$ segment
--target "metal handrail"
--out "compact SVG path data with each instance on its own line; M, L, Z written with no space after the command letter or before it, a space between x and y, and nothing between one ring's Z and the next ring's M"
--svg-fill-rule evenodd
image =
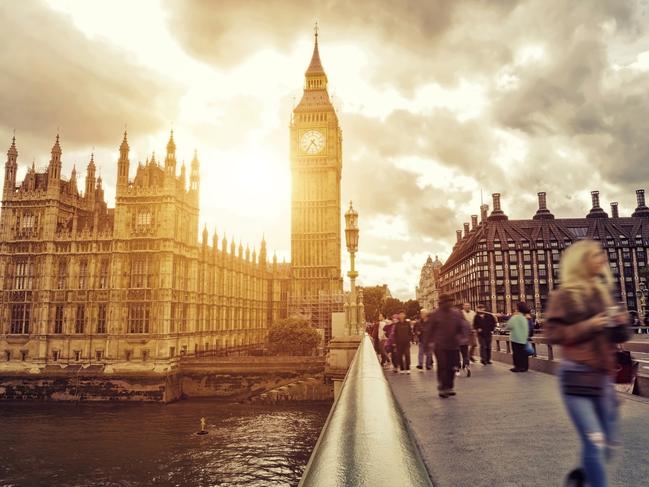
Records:
M366 335L362 340L354 359L345 377L339 397L332 408L300 482L299 487L358 486L401 485L433 487L431 481L418 450L409 434L403 414L398 406L377 359L370 338Z

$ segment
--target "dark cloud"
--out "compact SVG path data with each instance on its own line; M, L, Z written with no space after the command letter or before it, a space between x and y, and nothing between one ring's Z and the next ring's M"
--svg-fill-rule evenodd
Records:
M26 155L49 151L57 128L61 131L62 139L68 148L93 145L117 147L121 131L126 123L132 133L154 132L163 127L168 127L175 117L180 93L174 84L161 80L159 75L132 62L123 51L118 50L99 40L90 40L81 33L67 16L49 9L39 0L20 2L0 2L0 16L3 20L3 46L0 50L0 91L4 94L0 100L0 126L6 130L16 129L20 145L21 154ZM26 142L40 144L26 147Z

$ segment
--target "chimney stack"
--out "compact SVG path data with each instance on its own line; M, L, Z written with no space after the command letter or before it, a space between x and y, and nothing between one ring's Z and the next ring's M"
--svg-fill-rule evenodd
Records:
M599 191L591 191L592 207L590 211L586 217L589 218L607 218L608 214L600 207Z
M478 225L478 215L471 215L471 224L472 230L476 229Z
M500 193L493 193L492 195L494 208L491 214L488 219L491 220L507 220L508 218L501 209L500 200Z
M469 223L466 222L463 224L464 228L464 236L467 237L470 231Z
M618 203L619 202L611 202L611 212L612 218L619 218Z
M544 192L537 193L538 197L538 208L536 213L533 218L534 220L547 219L554 219L554 215L548 210L547 205L546 193Z
M456 234L457 242L458 244L462 239L462 231L460 230L456 230Z
M637 207L631 217L645 217L649 216L649 209L646 205L645 200L645 193L644 189L638 189L636 191Z
M599 197L599 191L591 191L592 203L592 207L595 208L600 208Z
M489 207L487 204L483 204L480 206L481 218L481 222L486 222L488 218L488 213Z

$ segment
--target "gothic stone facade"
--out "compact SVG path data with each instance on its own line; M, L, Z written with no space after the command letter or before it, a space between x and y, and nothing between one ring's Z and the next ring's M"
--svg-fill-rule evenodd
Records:
M434 262L430 255L421 270L419 284L416 288L416 298L419 303L424 309L431 310L437 308L439 303L439 275L442 264L437 255Z
M0 368L37 371L46 366L67 364L100 365L106 369L167 371L178 355L264 343L268 324L285 314L289 267L267 262L266 244L262 241L259 255L231 242L229 248L225 236L219 246L215 233L210 246L206 228L198 242L199 188L199 160L194 154L187 188L185 164L177 175L176 150L172 132L163 164L152 158L138 165L134 179L129 179L129 148L126 133L120 147L115 209L106 207L101 178L96 178L93 157L88 165L83 192L78 187L75 169L68 181L61 176L62 152L57 135L47 170L38 173L32 165L21 184L16 184L18 152L14 140L7 154L0 224L0 271L3 276L0 292Z
M559 264L562 251L575 241L584 238L599 240L606 252L615 278L617 297L633 310L640 310L642 297L638 291L644 281L649 247L649 209L645 204L644 190L636 190L637 207L630 217L619 217L617 203L611 203L611 217L600 207L598 191L592 191L592 208L585 218L556 219L547 208L545 192L538 193L539 208L531 220L510 220L500 207L500 193L493 194L494 211L488 216L488 205L481 206L481 223L476 215L472 215L472 224L464 223L464 231L457 230L457 241L450 256L441 269L440 280L442 292L451 294L456 303L468 302L474 306L483 302L492 312L511 313L517 301L526 301L531 307L540 312L545 309L549 292L559 284Z

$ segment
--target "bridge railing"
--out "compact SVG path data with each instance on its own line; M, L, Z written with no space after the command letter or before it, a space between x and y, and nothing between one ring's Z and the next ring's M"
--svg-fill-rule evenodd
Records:
M433 486L418 450L409 434L405 420L386 380L369 337L364 336L344 380L340 394L332 408L300 482L300 487L403 485L414 486Z

